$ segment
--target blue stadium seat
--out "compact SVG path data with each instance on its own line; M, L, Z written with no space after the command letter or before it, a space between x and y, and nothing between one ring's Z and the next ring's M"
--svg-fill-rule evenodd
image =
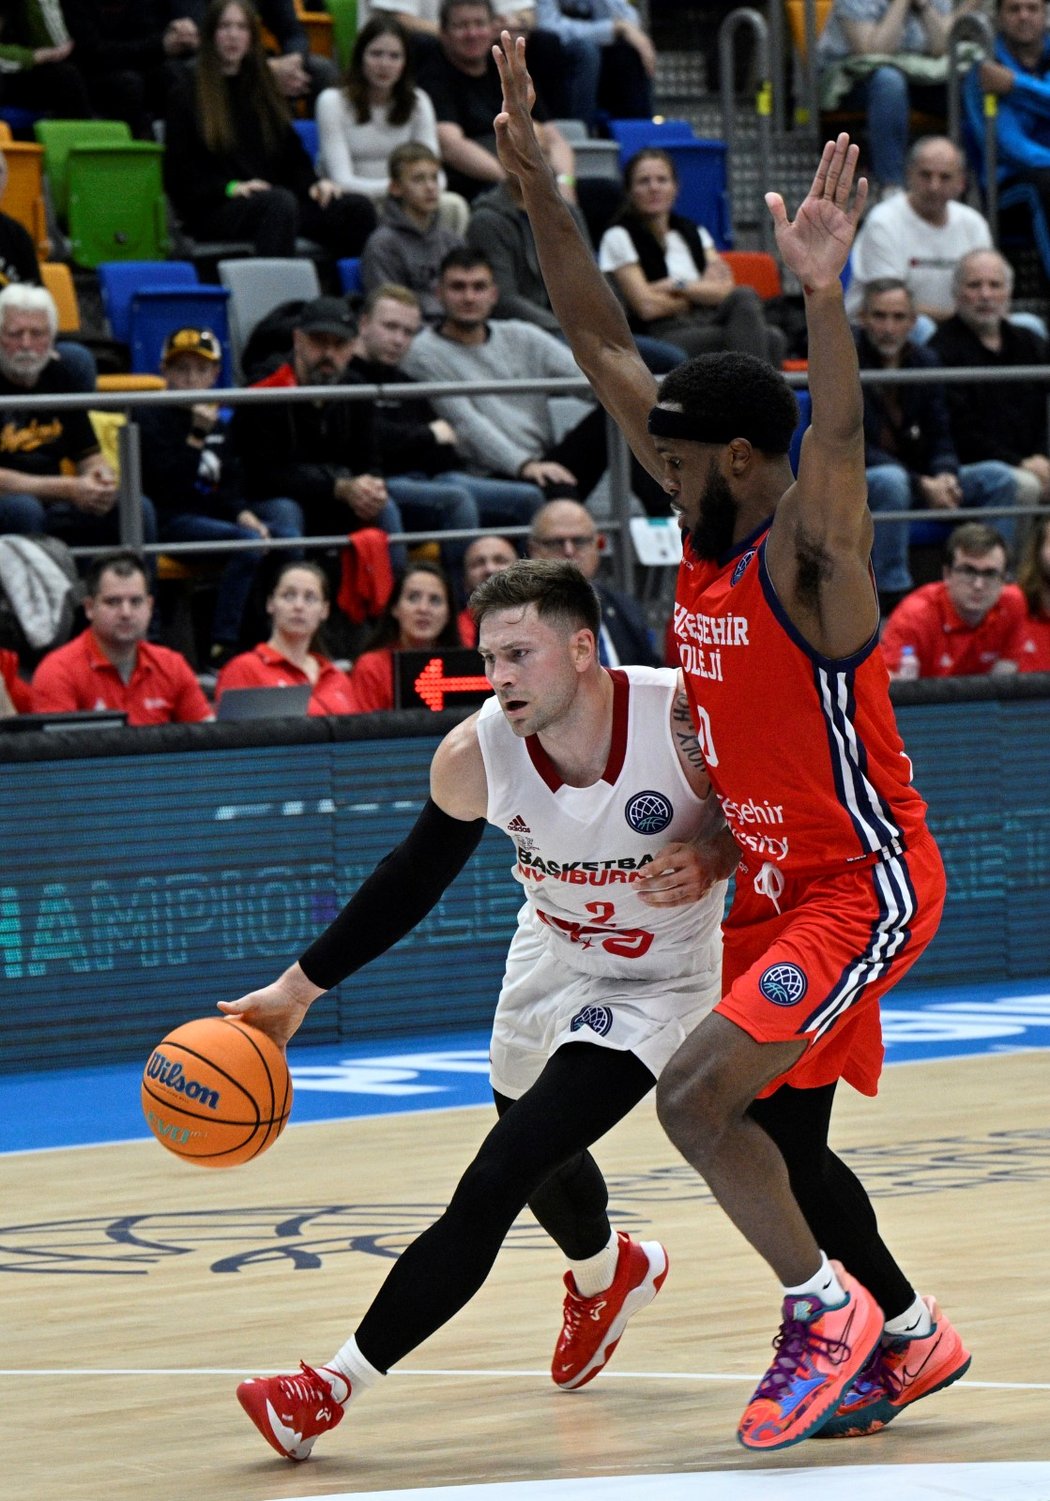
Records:
M233 384L233 367L228 314L229 289L223 286L201 284L189 286L143 288L132 296L130 310L130 328L131 372L145 374L159 373L163 344L169 334L182 327L209 328L219 340L224 353L218 383L225 387Z
M293 124L295 129L312 164L316 167L319 154L319 131L316 121L312 119L294 119Z
M666 151L673 161L679 182L679 192L675 205L675 211L708 229L718 249L729 249L734 244L728 189L725 141L697 137L688 121L672 119L662 121L640 120L611 120L608 128L620 147L620 168L641 149L652 147Z
M679 119L666 119L658 121L649 119L609 119L608 126L611 137L619 144L621 169L637 151L650 146L665 149L669 144L697 139L690 121Z
M341 259L336 262L336 266L339 278L341 291L344 295L363 294L364 290L361 274L361 261L359 257Z
M100 263L96 269L104 310L113 338L127 344L131 342L130 319L132 297L138 292L147 288L195 287L199 283L196 269L190 261L115 261Z

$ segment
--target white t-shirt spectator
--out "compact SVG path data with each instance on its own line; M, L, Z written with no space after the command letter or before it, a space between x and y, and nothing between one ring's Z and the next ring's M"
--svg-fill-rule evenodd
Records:
M623 225L612 225L602 236L599 248L599 268L603 273L610 274L625 266L638 264L639 257L629 233ZM668 232L664 254L668 275L675 280L689 281L702 275L683 237L673 229ZM715 251L714 240L705 228L697 226L698 234L705 253Z
M319 155L323 173L344 188L379 200L386 195L389 183L388 160L394 148L409 142L420 142L439 157L435 111L428 95L419 88L415 88L415 106L408 121L398 127L388 123L388 106L373 107L370 119L361 124L341 87L322 90L316 102L316 118L319 134Z
M979 211L957 201L949 202L947 224L938 228L919 216L911 206L906 194L901 192L875 206L868 215L851 254L852 279L847 292L846 307L851 316L860 309L865 284L881 278L898 278L906 284L919 308L954 309L952 277L956 262L970 250L989 248L993 244L989 226Z

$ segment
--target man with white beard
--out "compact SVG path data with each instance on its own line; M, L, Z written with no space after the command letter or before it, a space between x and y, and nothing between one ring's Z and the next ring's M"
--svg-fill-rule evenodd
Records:
M55 348L57 313L53 298L43 287L14 283L0 290L0 533L34 534L49 533L76 546L118 541L117 482L112 469L100 453L99 444L86 410L62 410L49 406L47 397L77 392L79 386ZM152 505L143 498L143 529L145 541L155 541L156 525ZM39 407L6 410L6 398L28 395L41 397ZM62 472L67 459L75 472Z

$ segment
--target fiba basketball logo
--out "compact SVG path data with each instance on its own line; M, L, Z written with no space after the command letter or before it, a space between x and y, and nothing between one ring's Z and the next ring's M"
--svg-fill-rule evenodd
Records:
M796 965L789 963L782 963L766 968L759 981L759 989L762 995L773 1004L782 1007L790 1007L796 1005L804 996L808 987L808 981L803 971Z
M741 558L737 564L731 578L731 587L735 587L744 573L755 554L755 549L750 549Z
M671 823L673 816L673 807L663 794L651 790L636 794L628 802L625 809L625 817L631 828L640 834L653 835L663 832Z
M593 1031L596 1035L604 1037L610 1032L613 1022L613 1014L610 1008L598 1005L590 1004L581 1009L572 1019L570 1025L570 1031L574 1033L586 1027Z

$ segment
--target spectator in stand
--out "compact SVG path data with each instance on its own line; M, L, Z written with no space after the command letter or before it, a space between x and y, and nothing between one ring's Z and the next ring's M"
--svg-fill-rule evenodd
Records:
M426 397L383 397L375 403L376 428L382 472L406 525L412 532L475 531L479 526L526 525L542 500L534 484L470 474L459 451L457 430L438 413ZM414 379L400 366L422 324L418 299L409 289L391 284L378 287L365 299L347 371L366 384L383 385L409 383ZM461 568L466 543L444 543L442 550L450 576Z
M51 295L43 288L14 282L0 290L0 532L56 535L71 545L113 544L119 540L118 491L116 477L101 455L99 443L86 410L61 411L49 406L48 396L76 393L80 388L65 358L56 349L57 311ZM156 541L156 517L149 499L141 498L144 541ZM39 408L4 411L4 396L39 396Z
M1025 601L1027 611L1021 647L1017 657L1019 669L1023 673L1050 672L1050 516L1044 515L1038 518L1027 538L1017 572L1017 582Z
M363 653L354 664L350 679L356 712L372 712L394 708L394 654L399 651L462 646L448 578L440 567L430 562L412 563L398 581Z
M41 285L41 274L35 245L24 226L6 213L0 212L0 289L12 283ZM56 350L64 360L71 391L94 392L97 382L97 366L91 351L77 341L62 338L56 342ZM0 150L0 200L2 200L8 182L8 167L6 159Z
M206 394L218 382L222 356L220 343L211 329L187 327L174 331L165 342L161 368L170 389L201 392L201 400L193 406L146 406L136 413L141 432L143 485L157 510L159 539L163 542L257 541L272 537L293 538L303 535L303 514L297 502L286 498L268 498L248 507L243 497L243 475L229 439L229 422ZM244 614L263 553L258 548L216 557L225 564L218 582L212 626L210 665L213 669L229 659L239 645Z
M278 48L277 53L268 55L267 61L282 94L289 99L316 99L320 92L336 83L338 69L331 59L311 53L308 35L299 17L295 0L253 0L260 20ZM182 0L180 7L199 27L203 26L208 0Z
M170 98L165 139L165 184L175 209L191 233L202 238L250 239L258 256L293 256L298 234L318 241L334 256L358 256L376 221L372 203L360 194L348 193L330 179L318 177L299 138L263 49L258 16L247 0L212 0L205 16L196 66L184 76Z
M905 283L914 301L917 318L916 338L932 335L935 325L950 317L954 310L953 272L961 256L971 250L992 246L992 236L986 220L978 211L959 201L965 185L963 153L947 138L931 136L918 139L907 156L907 192L896 194L873 207L864 220L851 255L852 278L846 294L847 311L852 317L859 311L866 283L891 277Z
M821 110L860 109L866 111L868 148L876 198L899 191L904 183L911 110L917 110L943 121L947 112L947 36L955 17L979 10L981 0L961 0L953 6L950 0L835 0L818 44Z
M968 507L1009 506L1017 503L1017 479L1011 467L994 459L962 465L953 443L945 391L941 382L927 381L914 384L864 384L865 459L869 509L876 518L883 512L906 512L912 507L950 512L964 505ZM887 278L870 282L866 286L856 339L861 370L934 370L940 366L935 353L910 338L915 319L912 296L902 281ZM884 613L913 585L908 559L909 521L875 521L872 558Z
M196 54L200 39L196 23L186 15L182 7L155 0L62 0L61 8L74 44L73 60L85 83L92 108L86 114L126 121L136 137L153 140L152 121L164 116L166 99L179 74L181 64Z
M492 267L499 291L499 299L493 313L494 318L519 318L534 324L563 339L558 321L554 315L540 270L538 254L528 216L524 209L521 188L517 178L509 177L475 199L466 233L467 244L482 254ZM636 344L648 367L655 373L665 373L686 359L685 349L666 341L636 335ZM569 209L583 238L589 242L589 232L584 218L577 205L570 204Z
M423 316L428 320L439 319L442 309L435 290L440 266L448 252L464 243L462 235L442 224L439 213L440 185L440 162L430 148L419 142L396 147L389 160L390 193L380 209L380 225L368 239L361 258L361 277L366 294L385 284L405 285L417 295Z
M563 118L569 115L569 95L564 51L557 36L536 26L535 0L504 0L493 8L493 41L503 28L515 35L525 35L528 40L530 68L537 87L547 102L553 117ZM409 36L412 50L418 64L440 53L441 16L443 0L369 0L358 0L358 21L361 26L363 11L396 17Z
M71 55L75 49L60 6L42 0L10 0L0 12L0 105L20 108L59 118L89 118L92 111L84 81Z
M389 497L380 462L373 409L370 403L337 401L237 407L232 426L234 445L244 464L246 498L251 508L275 495L291 497L303 511L306 535L327 537L377 525L389 534L403 531L401 514ZM255 388L291 388L297 386L338 386L357 382L347 370L355 332L347 305L343 299L322 296L304 305L295 324L291 357L258 382ZM391 553L399 562L406 555L400 547Z
M434 398L433 407L454 427L460 450L475 473L527 482L535 488L537 504L553 497L584 498L594 489L606 466L605 417L596 406L558 440L548 397L545 393L494 393ZM451 252L442 265L437 291L445 313L441 323L421 330L403 362L410 375L419 380L465 382L579 376L579 369L565 344L533 325L515 320L489 321L499 295L490 266L478 252L467 248ZM667 514L666 494L633 463L632 474L636 493L659 514Z
M377 205L388 195L390 183L389 160L394 149L411 142L427 146L437 157L438 143L434 106L422 89L415 87L407 32L393 16L376 15L358 32L342 86L328 89L317 100L316 116L319 134L320 158L326 175L345 189L363 194ZM462 235L469 218L469 207L460 195L447 191L443 172L438 210L442 224Z
M31 687L20 675L17 652L3 647L0 651L0 718L7 718L31 711Z
M439 37L440 49L419 65L419 83L431 97L436 111L439 149L448 174L449 186L471 202L484 189L503 181L506 175L496 155L493 121L502 108L502 90L491 48L498 34L491 0L442 0ZM550 119L559 113L545 98L533 72L538 95L534 113L537 132L546 157L556 175L561 196L570 202L579 201L593 233L596 223L603 227L614 210L616 184L607 179L577 181L575 157L571 146ZM531 60L541 33L531 33L529 43Z
M312 715L353 713L354 703L349 677L317 649L318 635L330 613L330 592L325 571L313 562L288 560L280 568L265 607L273 623L269 639L247 652L233 658L221 669L216 686L216 705L228 688L277 687L309 683L312 689L307 712Z
M468 600L475 589L491 575L508 567L519 559L519 555L512 541L499 536L482 536L474 539L466 549L463 560L463 598ZM469 606L465 604L458 615L458 631L463 644L469 647L476 646L478 633L476 624L470 611Z
M605 666L637 665L660 666L661 662L655 650L652 635L639 604L628 596L599 581L597 575L606 541L585 507L573 501L555 500L545 505L534 518L528 540L528 557L552 560L564 560L573 563L593 586L601 605L601 624L598 642L599 661Z
M947 538L942 581L921 586L901 600L884 626L880 643L891 677L899 677L903 649L910 648L918 665L918 677L1001 675L1017 672L1022 652L1027 618L1025 599L1017 585L1007 585L1008 551L1004 538L995 528L974 521L958 526Z
M652 81L656 70L656 49L643 27L637 8L628 0L537 0L536 24L560 37L568 68L569 117L583 121L595 134L604 116L612 119L653 117Z
M122 550L104 554L94 560L86 577L84 607L89 627L71 641L47 654L37 668L32 681L32 712L55 713L108 709L125 712L130 726L178 722L197 722L214 718L188 661L178 652L146 641L153 608L145 565L138 553Z
M1014 468L1020 500L1033 505L1050 502L1050 458L1047 453L1047 387L1024 380L1002 384L983 381L972 384L950 384L947 393L953 440L963 464L990 457ZM1027 327L1018 326L1009 318L1014 269L999 252L991 248L969 252L957 264L953 278L957 312L941 325L930 344L945 367L992 369L1050 364L1050 343Z
M964 98L968 122L976 140L983 141L984 123L983 93L990 92L998 96L996 117L997 173L1000 185L1017 182L1033 183L1042 201L1044 213L1050 216L1050 142L1047 135L1047 122L1050 117L1050 42L1046 0L997 0L997 36L994 56L971 71L964 83Z
M623 302L633 331L674 343L691 355L729 350L753 354L779 368L788 347L784 332L766 323L762 301L751 287L735 287L729 265L719 256L708 231L673 211L679 183L672 158L660 148L643 148L625 166L626 204L617 221L606 230L599 245L599 268L610 277Z

